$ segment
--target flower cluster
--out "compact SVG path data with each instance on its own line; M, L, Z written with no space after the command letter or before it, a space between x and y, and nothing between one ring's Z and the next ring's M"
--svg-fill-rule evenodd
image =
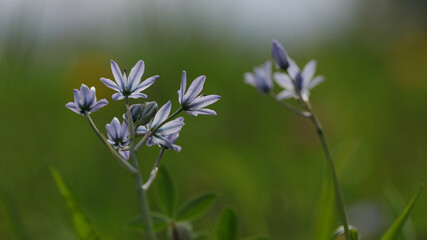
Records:
M185 111L189 115L197 116L199 114L212 115L216 115L215 111L205 108L220 99L220 95L210 95L200 94L203 88L205 82L206 76L200 76L196 78L186 91L186 72L183 70L180 88L178 91L178 100L181 106L178 110L171 115L172 105L170 100L159 109L156 102L146 102L138 103L128 106L129 99L147 98L147 95L141 92L149 87L158 79L158 75L152 76L141 82L145 67L144 62L140 59L131 70L129 76L126 76L126 70L122 72L117 63L111 60L111 70L115 81L105 78L100 79L106 86L117 92L112 95L112 101L126 99L126 105L128 110L123 114L123 119L122 124L116 116L110 123L106 124L107 139L99 132L89 115L89 114L98 110L109 103L104 99L96 101L95 87L89 89L86 85L82 84L80 92L74 88L74 102L67 103L66 107L75 112L82 115L86 115L93 128L105 143L109 145L114 149L115 155L127 160L129 157L131 149L136 144L131 144L133 137L143 137L139 143L151 146L156 145L179 152L182 148L175 143L184 124L184 117L179 117L175 118L181 111ZM137 144L134 151L139 149Z
M284 89L275 98L280 101L291 98L299 98L301 95L302 100L306 102L309 100L310 90L316 86L325 79L321 76L314 77L316 66L316 61L313 60L306 64L302 71L301 71L297 65L288 55L283 47L277 40L273 40L272 49L272 55L276 66L279 70L286 71L286 73L277 72L273 74L273 78L278 85ZM267 94L271 94L273 90L272 69L271 62L267 61L265 64L259 67L255 67L253 73L245 73L244 78L245 83L249 84L257 88L260 93Z

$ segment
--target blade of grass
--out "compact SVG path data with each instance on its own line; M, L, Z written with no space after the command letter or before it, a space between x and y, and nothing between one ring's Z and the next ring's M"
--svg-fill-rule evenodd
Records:
M61 194L65 201L67 207L71 215L73 224L76 232L80 240L100 240L96 233L87 216L78 202L75 195L69 187L57 169L50 165L50 170L53 177Z
M406 208L398 218L389 229L381 239L382 240L395 240L397 237L409 216L415 204L422 192L424 187L424 184L422 184L418 192L412 199Z

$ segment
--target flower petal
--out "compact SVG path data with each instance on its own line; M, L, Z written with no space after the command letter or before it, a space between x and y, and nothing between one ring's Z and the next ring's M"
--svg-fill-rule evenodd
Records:
M292 90L294 89L294 85L293 85L292 81L287 74L281 73L275 73L274 76L274 78L277 84L283 88L290 90Z
M186 88L186 71L183 71L182 74L180 88L178 92L178 96L179 104L181 105L183 101L184 96Z
M169 114L171 110L171 101L169 101L161 107L156 114L153 120L152 124L152 128L154 128L156 127L165 120L166 120L169 115Z
M81 87L80 92L81 102L82 106L89 106L89 101L87 100L89 100L91 96L89 88L84 84L82 84Z
M245 73L244 76L244 83L246 83L255 87L256 85L256 81L254 75L251 73Z
M291 76L291 79L295 80L295 79L297 75L300 71L299 67L297 65L292 59L288 57L289 65L288 70L287 68L287 73L288 71L290 78Z
M103 78L99 79L109 88L114 90L120 92L120 90L117 84L118 83L116 83L109 79Z
M145 135L148 131L146 127L143 126L139 126L136 131L137 134Z
M222 97L218 95L209 95L207 96L200 96L196 98L188 105L188 109L190 110L194 110L199 109L214 103L220 99Z
M145 67L144 62L145 61L139 60L131 70L128 79L128 83L130 87L130 89L134 89L140 84L141 78L144 72Z
M121 70L117 64L117 63L112 60L111 61L111 69L116 82L119 88L119 89L123 90L125 86L125 82L122 75Z
M142 93L134 93L136 92L133 93L127 97L135 99L142 98L147 98L147 95Z
M308 89L312 89L313 88L319 84L324 81L324 77L322 76L316 76L313 80L308 83L307 87Z
M112 96L112 100L114 101L124 99L124 95L123 94L119 92L120 93L114 93Z
M108 101L106 99L102 99L97 102L96 103L90 110L90 112L94 112L98 110L108 104Z
M80 94L79 90L75 89L73 89L74 97L74 102L76 106L80 106Z
M146 89L152 85L159 77L159 75L156 75L148 78L137 86L135 89L132 89L132 92L140 92Z
M302 74L303 80L304 78L304 83L303 88L306 87L313 77L316 69L316 61L314 60L312 60L306 64L301 74Z
M205 109L202 109L186 111L187 114L195 116L198 116L198 114L205 115L211 115L216 116L217 114L214 110L203 108Z
M80 115L83 115L80 110L76 105L75 103L71 102L68 103L64 106L66 107L72 111Z
M177 119L176 119L169 122L168 122L161 127L156 131L156 134L168 135L176 132L180 130L184 124L184 122Z
M190 102L202 91L206 76L202 75L202 76L197 77L191 84L184 96L181 104L186 104Z
M283 90L285 91L281 91L276 97L276 99L280 101L281 100L288 99L292 97L296 96L296 94L294 90Z

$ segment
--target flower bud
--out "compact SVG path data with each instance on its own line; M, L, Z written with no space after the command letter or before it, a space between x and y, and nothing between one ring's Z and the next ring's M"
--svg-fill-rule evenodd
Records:
M281 44L276 40L274 39L272 43L272 55L276 64L276 67L282 70L287 70L287 69L289 66L288 56L285 50Z
M136 123L137 126L141 125L145 125L151 121L151 120L155 115L157 113L158 107L156 102L145 102L142 106L142 108L139 116L136 122Z
M187 222L177 222L179 223L175 223L170 229L169 227L169 235L170 235L172 239L186 240L190 240L193 239L193 232L191 224Z

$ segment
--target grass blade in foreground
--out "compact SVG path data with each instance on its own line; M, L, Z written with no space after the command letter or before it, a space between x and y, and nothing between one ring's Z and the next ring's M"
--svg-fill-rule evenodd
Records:
M424 183L420 188L418 192L413 198L409 204L403 212L386 233L381 239L382 240L392 240L396 239L404 224L408 218L411 212L411 211L422 192L424 187Z
M63 198L72 217L72 221L76 232L80 240L99 240L99 238L85 213L84 213L75 196L57 169L51 166L50 167L51 173Z
M237 218L235 212L230 208L226 208L221 214L217 222L216 229L216 239L219 240L236 240L237 238Z

